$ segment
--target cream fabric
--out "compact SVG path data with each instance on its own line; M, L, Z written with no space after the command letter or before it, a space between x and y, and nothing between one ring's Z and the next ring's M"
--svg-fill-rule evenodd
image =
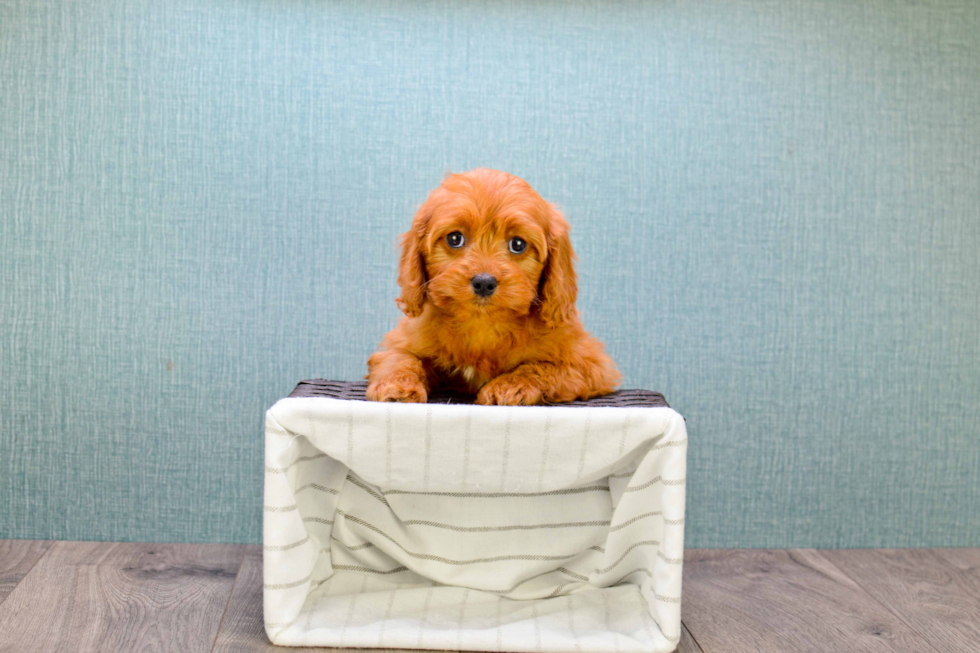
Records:
M318 398L286 398L266 413L266 464L264 528L264 604L267 635L274 644L293 646L373 647L518 651L672 651L679 639L687 431L682 417L670 408L516 407L379 403Z

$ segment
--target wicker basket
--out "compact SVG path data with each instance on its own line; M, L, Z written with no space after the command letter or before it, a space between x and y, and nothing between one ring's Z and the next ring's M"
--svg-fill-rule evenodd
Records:
M265 628L271 641L278 645L524 651L672 651L679 640L686 454L686 423L657 392L626 390L588 401L541 407L476 407L466 395L434 394L427 405L365 402L365 383L305 381L266 413L265 550Z

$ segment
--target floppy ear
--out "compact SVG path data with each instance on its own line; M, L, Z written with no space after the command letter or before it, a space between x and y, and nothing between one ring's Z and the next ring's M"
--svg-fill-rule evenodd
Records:
M412 227L401 238L402 250L399 267L398 283L402 289L400 297L396 299L396 303L406 316L415 317L421 314L423 305L426 299L425 285L427 280L422 244L433 212L428 201L420 207L413 220Z
M551 205L548 229L548 255L539 284L540 314L543 320L548 326L555 327L566 323L574 316L577 293L577 282L573 265L574 255L569 236L569 225L563 216L555 207Z

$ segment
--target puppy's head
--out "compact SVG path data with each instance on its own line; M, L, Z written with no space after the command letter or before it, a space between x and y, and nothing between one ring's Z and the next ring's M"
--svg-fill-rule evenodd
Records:
M469 172L451 175L428 198L416 214L412 227L402 238L402 251L398 281L403 290L397 304L410 317L420 315L426 301L463 320L483 315L501 319L538 312L547 325L556 326L568 321L574 314L577 288L568 224L559 211L544 200L523 180L507 173L485 169L477 169Z

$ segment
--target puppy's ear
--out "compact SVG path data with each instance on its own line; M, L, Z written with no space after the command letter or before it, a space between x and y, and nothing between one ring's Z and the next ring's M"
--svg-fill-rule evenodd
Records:
M407 317L415 317L421 314L426 297L425 285L427 281L427 277L423 252L423 242L432 213L430 202L427 202L420 207L413 220L412 228L400 237L402 250L399 267L398 283L402 289L400 297L395 302Z
M563 216L555 207L551 205L548 227L548 255L539 284L540 315L547 325L553 327L559 326L567 322L574 316L577 293L577 282L573 265L574 255L569 236L569 225Z

